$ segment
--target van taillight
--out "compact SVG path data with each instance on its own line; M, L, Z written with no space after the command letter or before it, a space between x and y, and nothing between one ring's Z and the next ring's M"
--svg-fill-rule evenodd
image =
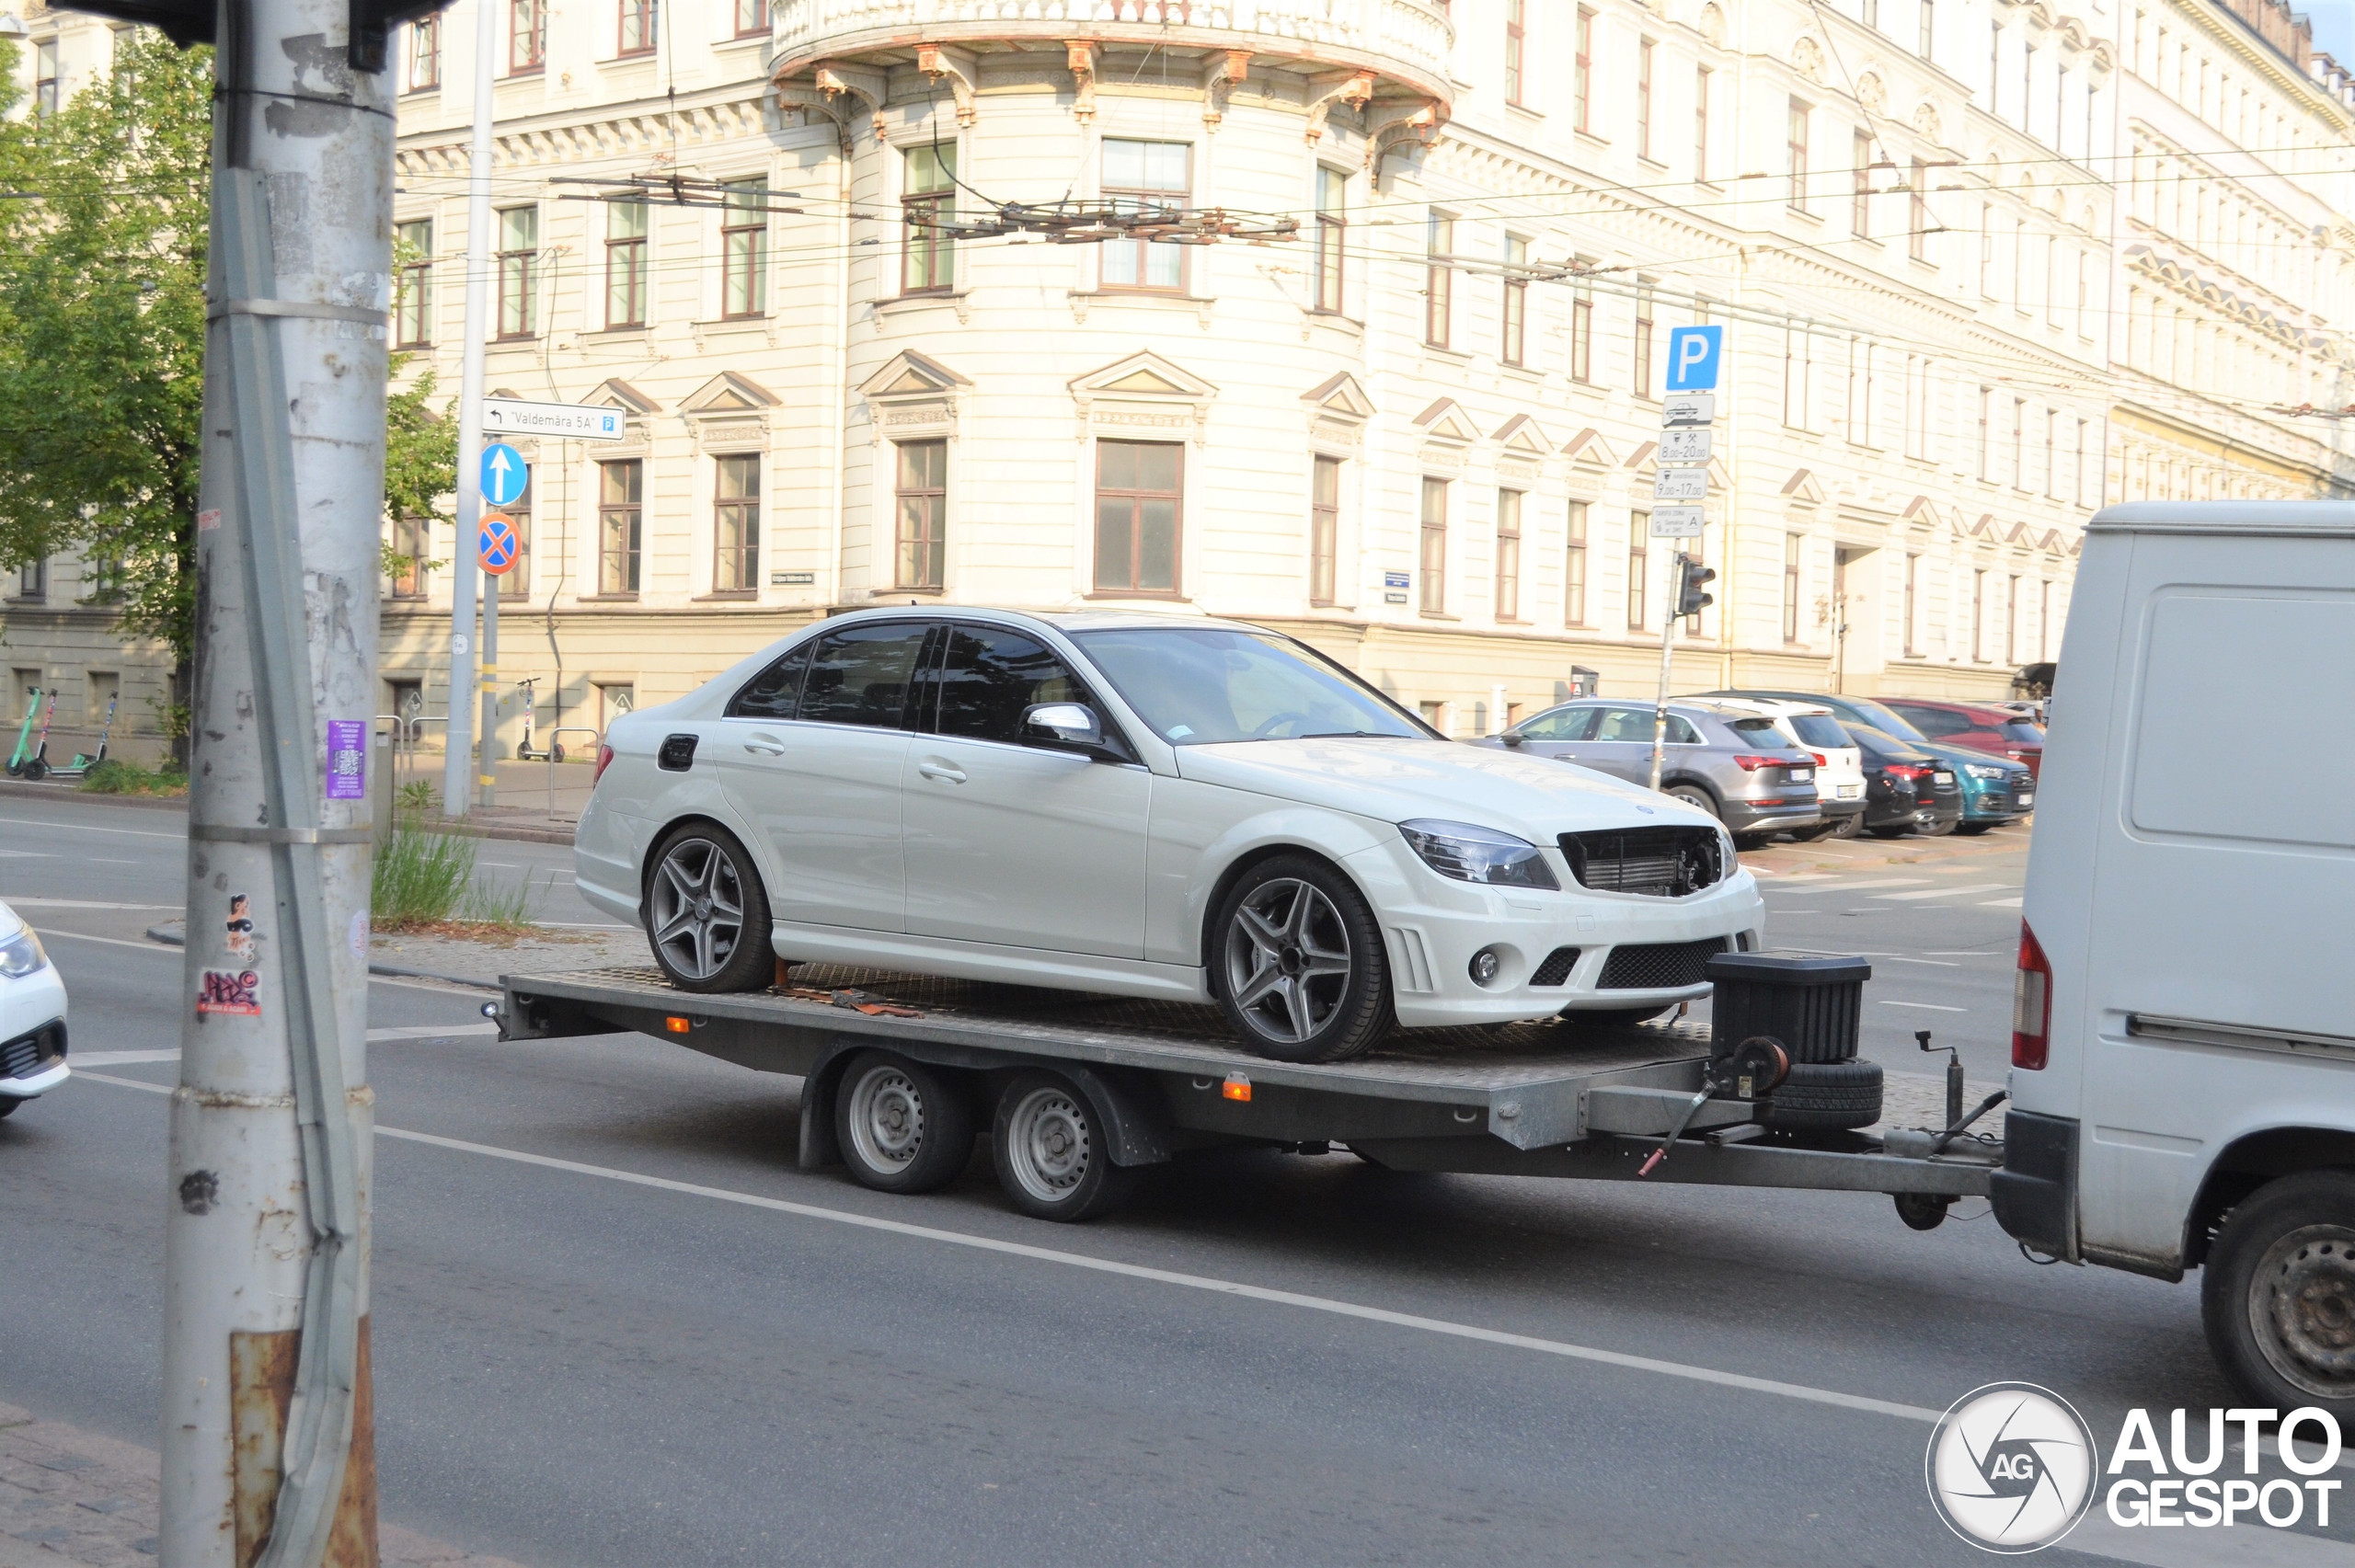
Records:
M2049 962L2031 929L2023 920L2016 975L2012 1061L2016 1069L2042 1070L2048 1062L2051 996L2051 975Z
M603 773L614 759L615 754L614 750L609 744L600 744L595 771L592 776L592 786L601 780Z

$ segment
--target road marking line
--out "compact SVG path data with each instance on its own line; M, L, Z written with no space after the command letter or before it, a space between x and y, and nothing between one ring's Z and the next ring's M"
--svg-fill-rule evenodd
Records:
M2005 898L1982 901L1979 907L1988 907L2016 909L2023 907L2023 895Z
M86 910L183 912L184 904L171 904L86 901L62 898L11 897L3 900L14 908L80 909Z
M1124 1277L1194 1289L1574 1359L1935 1425L1944 1417L1941 1411L1807 1386L1370 1307L1338 1299L1166 1270L575 1162L379 1125L374 1130L381 1137L906 1237ZM93 1074L80 1074L89 1081L168 1095L171 1086Z
M14 825L52 830L87 831L122 836L135 836L185 841L185 833L166 833L65 822L32 818L16 818Z
M1956 967L1961 966L1944 960L1889 955L1892 961L1939 967Z
M498 1034L499 1026L495 1022L441 1026L408 1026L373 1028L367 1031L366 1039L369 1044L391 1042L466 1037Z
M2005 884L1936 887L1896 894L1877 895L1889 901L1903 901L1959 896L1973 893L2003 890Z
M69 1053L69 1064L78 1069L86 1066L116 1066L146 1064L178 1060L181 1053L178 1048L168 1049L95 1052L75 1051Z
M1928 881L1929 877L1907 877L1846 878L1818 883L1797 890L1806 892L1837 892L1880 887L1898 887Z
M1969 1012L1967 1008L1883 999L1877 999L1878 1004L1913 1009L1941 1011L1959 1013Z
M44 938L60 937L136 949L148 952L178 956L182 949L143 940L137 941L103 937L53 928L39 928L39 933Z

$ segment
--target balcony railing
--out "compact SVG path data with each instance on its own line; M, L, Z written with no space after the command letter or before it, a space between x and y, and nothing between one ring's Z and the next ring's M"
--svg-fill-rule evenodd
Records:
M1443 6L1420 0L1236 0L1211 5L1152 0L781 0L775 11L775 62L783 68L871 48L994 38L1123 40L1133 30L1140 40L1252 50L1272 55L1303 55L1338 66L1397 64L1411 77L1434 85L1443 80L1453 33Z

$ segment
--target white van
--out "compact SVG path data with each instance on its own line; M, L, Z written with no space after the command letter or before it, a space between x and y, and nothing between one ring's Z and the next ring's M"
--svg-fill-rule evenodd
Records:
M2355 1418L2355 503L2130 504L2103 510L2089 524L2062 649L2023 908L2005 1170L1993 1178L1998 1222L2034 1252L2174 1279L2203 1266L2203 1312L2212 1353L2249 1402L2285 1411L2312 1404ZM2252 796L2244 761L2219 767L2212 740L2223 715L2279 786Z

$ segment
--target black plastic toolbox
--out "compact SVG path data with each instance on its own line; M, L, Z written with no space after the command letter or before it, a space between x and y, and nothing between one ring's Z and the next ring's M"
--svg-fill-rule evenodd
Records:
M1829 1063L1851 1060L1857 1052L1863 983L1871 977L1870 962L1861 958L1733 952L1709 958L1705 972L1715 987L1712 1008L1712 1055L1728 1056L1747 1038L1764 1035L1782 1043L1792 1063Z

